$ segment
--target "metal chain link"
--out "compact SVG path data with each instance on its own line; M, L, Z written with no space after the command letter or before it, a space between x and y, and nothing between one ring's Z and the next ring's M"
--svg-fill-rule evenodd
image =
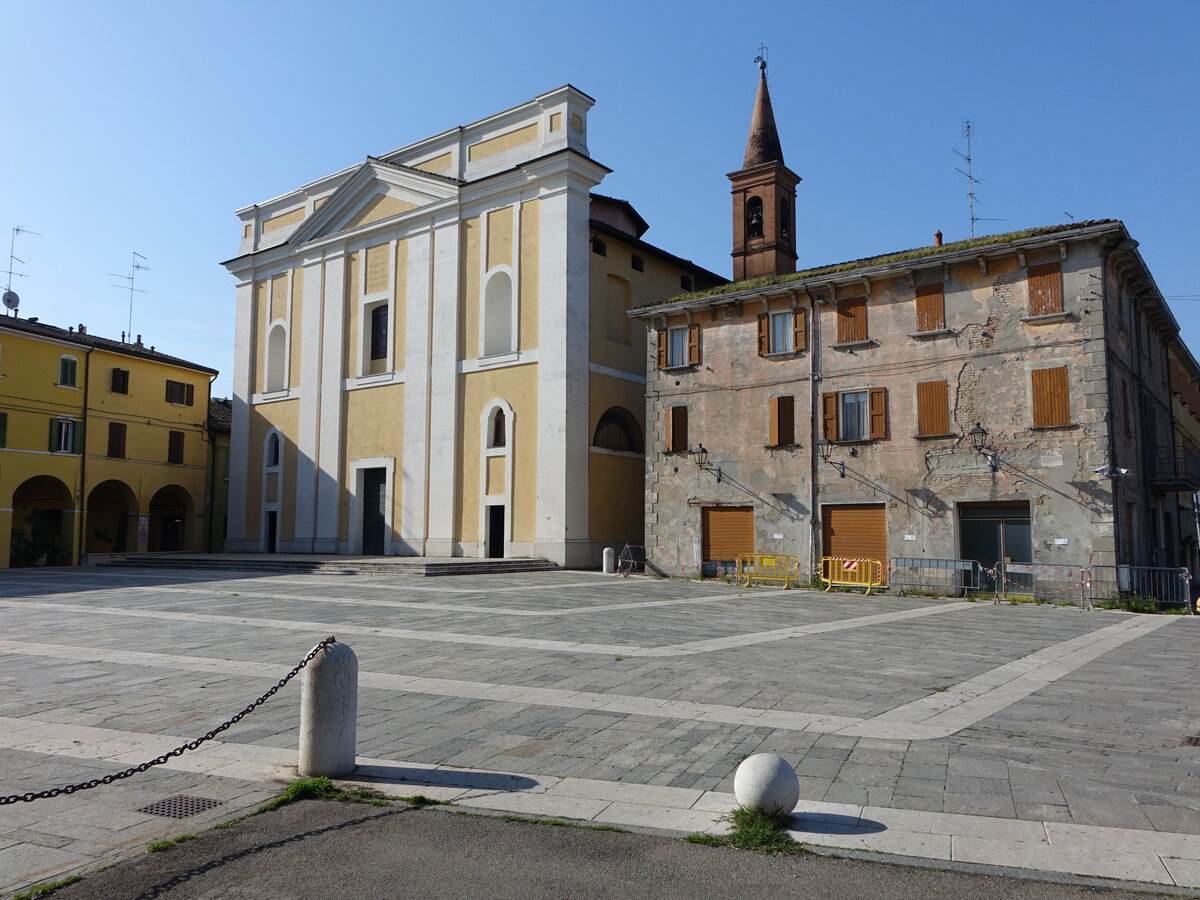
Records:
M41 791L0 797L0 805L44 799L88 789L132 776L167 762L172 758L194 749L229 728L265 702L293 678L324 649L336 642L336 637L330 636L320 642L289 672L272 687L238 713L202 736L171 750L152 760L118 773L111 774L85 782Z

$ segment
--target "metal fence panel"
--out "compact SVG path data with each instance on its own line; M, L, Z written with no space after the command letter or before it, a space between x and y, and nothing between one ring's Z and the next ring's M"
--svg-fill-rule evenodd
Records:
M900 588L900 592L919 590L935 593L941 596L964 596L973 592L991 591L991 584L986 579L982 565L974 560L894 557L890 560L888 582L891 587Z
M1092 566L1091 571L1091 597L1093 601L1117 600L1126 601L1149 601L1161 606L1189 606L1191 583L1189 569L1183 568L1120 566Z
M1077 565L998 562L988 574L995 573L995 594L997 601L1003 598L1029 598L1051 602L1079 602L1081 608L1089 608L1090 602L1087 587L1087 570Z
M866 587L866 595L870 594L872 588L886 584L886 576L883 561L863 558L822 557L820 563L821 578L827 583L825 590L830 590L834 585L853 587Z

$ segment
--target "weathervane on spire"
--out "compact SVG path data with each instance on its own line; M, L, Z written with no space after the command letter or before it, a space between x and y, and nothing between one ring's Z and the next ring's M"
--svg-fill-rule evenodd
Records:
M759 66L760 70L764 77L767 66L767 46L764 44L760 44L759 50L759 54L755 59L755 63Z

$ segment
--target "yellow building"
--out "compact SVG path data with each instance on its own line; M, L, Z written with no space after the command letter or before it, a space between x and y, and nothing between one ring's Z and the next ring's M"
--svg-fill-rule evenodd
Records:
M240 255L224 263L238 281L228 550L447 556L536 556L567 565L595 565L604 546L641 542L644 513L644 342L624 314L634 306L724 280L640 240L647 226L629 203L591 193L610 171L588 156L589 96L566 85L485 120L444 132L240 210Z
M209 455L206 425L210 383L217 371L166 355L140 343L122 343L88 334L84 327L63 329L15 317L1 317L0 322L0 502L7 501L0 509L0 567L75 564L99 554L145 551L200 550L204 542L205 482Z

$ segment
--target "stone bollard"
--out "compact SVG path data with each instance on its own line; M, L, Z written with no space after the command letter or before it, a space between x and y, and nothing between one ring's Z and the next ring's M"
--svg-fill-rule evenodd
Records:
M736 770L734 784L735 797L742 806L770 815L787 816L795 809L799 799L799 788L798 779L791 765L780 756L769 753L760 753L745 759Z
M302 777L326 776L339 777L350 774L356 768L356 729L358 665L356 655L347 644L335 643L328 646L311 661L303 672L298 769Z
M603 551L603 574L615 574L615 549L611 547L606 547Z

